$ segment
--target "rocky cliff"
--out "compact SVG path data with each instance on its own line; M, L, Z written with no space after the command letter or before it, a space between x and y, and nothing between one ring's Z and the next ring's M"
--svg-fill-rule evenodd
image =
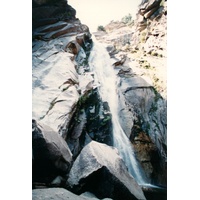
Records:
M96 199L108 198L117 199L155 199L150 192L143 187L138 185L137 181L129 172L123 159L119 156L119 152L113 147L113 118L109 103L103 100L99 90L101 84L96 79L92 68L90 55L93 50L93 44L92 35L87 26L82 24L80 20L76 18L76 11L64 0L32 0L33 11L32 52L33 61L32 65L32 99L33 105L32 109L33 123L32 131L33 141L33 178L34 198L44 195L46 191L34 190L45 187L62 187L76 194L73 199L88 199L80 194L87 192L93 193ZM106 48L112 64L111 66L116 74L119 108L118 113L121 127L131 143L137 159L140 163L148 182L152 184L166 186L167 139L166 134L166 103L167 99L166 90L166 22L167 18L166 1L149 1L141 2L136 20L130 23L120 22L112 22L105 27L106 32L98 32L93 34ZM51 190L52 197L56 199L56 195L63 191ZM159 199L166 199L165 191ZM65 192L65 196L73 194Z

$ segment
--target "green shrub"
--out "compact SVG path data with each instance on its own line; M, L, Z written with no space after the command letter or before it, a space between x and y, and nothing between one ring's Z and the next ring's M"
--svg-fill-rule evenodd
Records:
M125 16L120 20L124 23L127 24L133 22L132 17L133 16L129 13L129 14Z
M105 30L104 26L100 25L97 27L97 31L105 31Z

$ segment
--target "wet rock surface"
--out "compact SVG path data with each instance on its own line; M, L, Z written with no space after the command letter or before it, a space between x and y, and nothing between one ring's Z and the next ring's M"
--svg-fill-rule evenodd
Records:
M147 176L152 182L154 184L166 184L166 176L163 175L166 174L166 132L166 102L161 96L155 89L154 87L139 76L136 75L128 78L122 78L120 83L119 88L121 92L119 93L120 105L119 115L121 120L122 127L127 135L130 139L133 144L136 155L142 166ZM124 119L127 119L126 123L124 123Z
M95 88L94 90L89 91L82 96L79 101L77 105L77 109L69 124L69 128L67 133L66 134L65 138L72 152L74 157L76 157L80 152L85 145L92 140L110 145L110 147L113 143L112 134L112 130L111 115L109 112L109 108L106 103L103 103L100 99L98 92Z
M156 187L148 186L143 186L142 188L146 198L149 200L167 200L167 188L165 187L158 187L160 186Z

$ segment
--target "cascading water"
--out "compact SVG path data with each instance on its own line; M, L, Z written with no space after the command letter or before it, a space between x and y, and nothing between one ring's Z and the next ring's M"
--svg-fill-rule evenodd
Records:
M101 97L103 101L108 102L112 116L114 146L118 149L120 155L123 159L133 177L137 180L138 184L143 185L147 184L142 174L135 157L132 147L128 138L121 127L118 116L118 96L116 84L117 84L117 80L116 73L112 66L110 58L104 46L100 44L93 38L93 47L89 59L89 64L91 69L94 73L94 78L97 85L101 84L98 88Z

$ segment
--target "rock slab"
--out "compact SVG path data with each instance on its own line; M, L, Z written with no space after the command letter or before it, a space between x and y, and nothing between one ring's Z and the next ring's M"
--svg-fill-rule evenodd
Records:
M32 190L32 200L50 200L48 199L55 200L90 200L91 198L84 197L82 196L78 196L65 189L61 188L50 188L46 189L36 189Z

